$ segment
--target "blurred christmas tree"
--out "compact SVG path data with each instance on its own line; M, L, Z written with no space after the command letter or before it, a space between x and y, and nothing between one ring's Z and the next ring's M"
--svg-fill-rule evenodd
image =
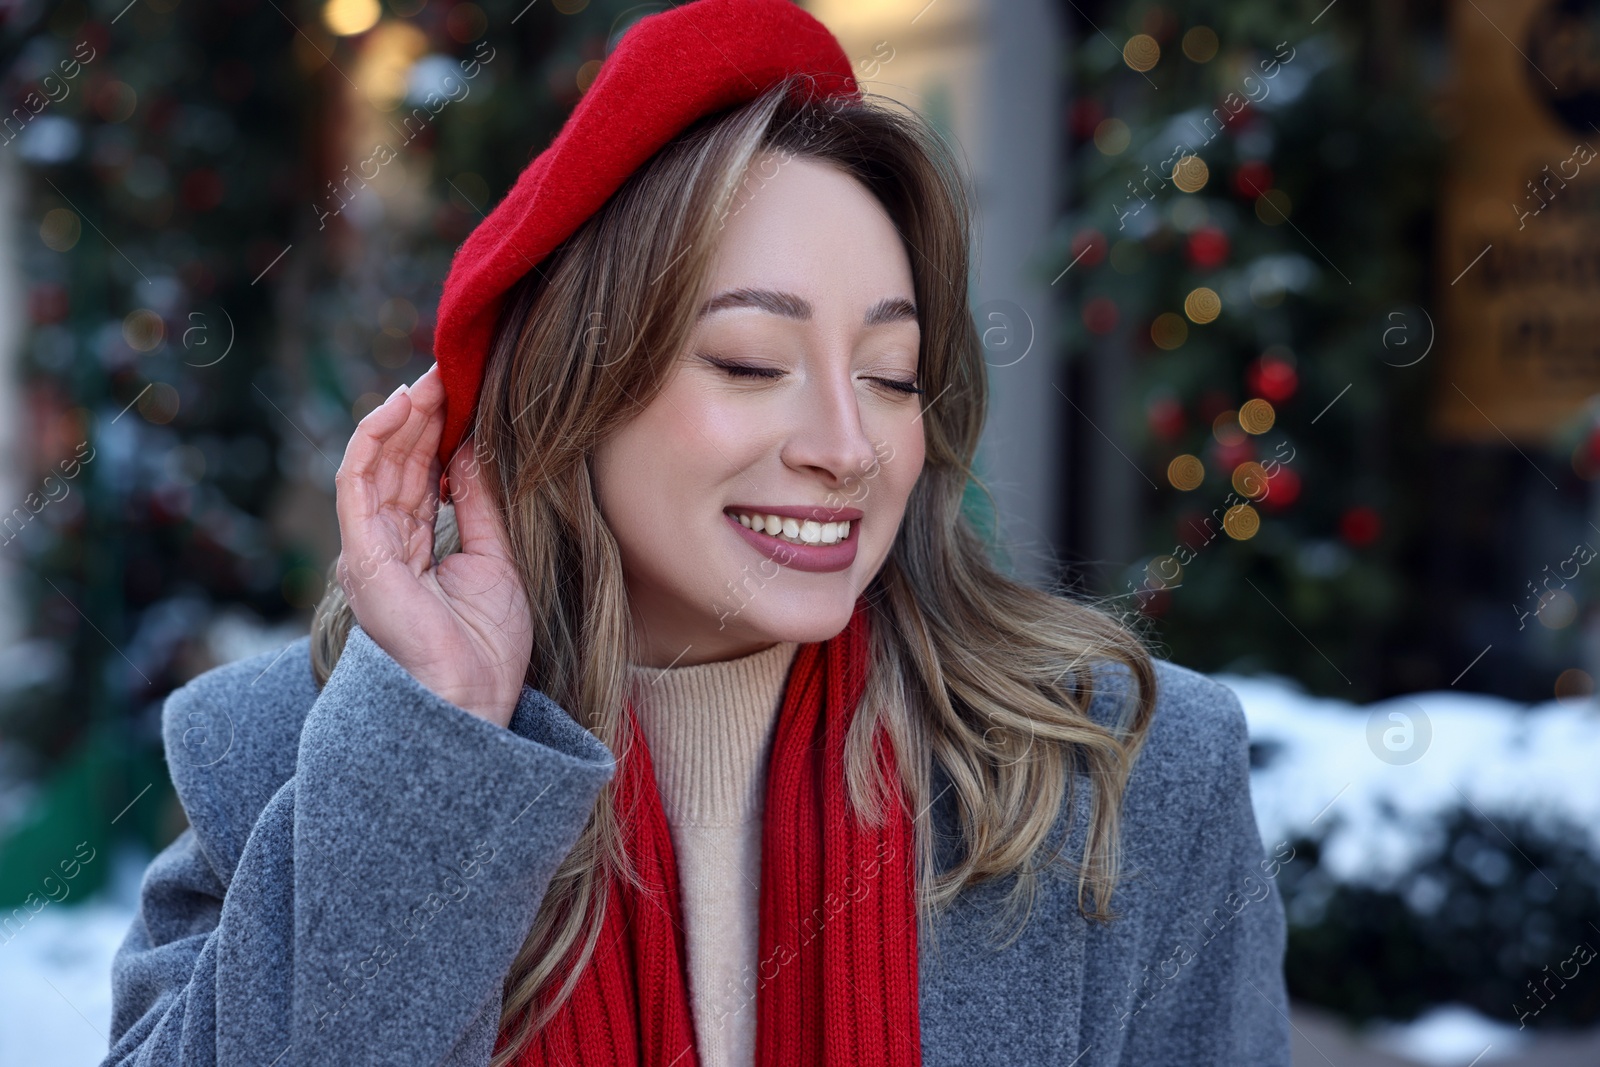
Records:
M170 836L156 725L163 695L209 663L208 634L229 609L269 621L288 613L281 583L289 547L275 543L262 524L278 474L273 458L284 429L251 387L269 361L274 290L258 279L284 245L292 205L310 181L298 134L313 103L290 58L295 29L267 4L184 5L156 0L123 7L70 2L26 7L8 22L5 100L29 114L3 149L23 165L21 272L28 318L19 371L28 405L24 489L50 502L13 510L7 543L33 644L50 668L6 695L2 721L12 771L46 781L29 823L6 828L5 865L22 883L0 885L0 898L14 899L84 839L100 852L115 835ZM91 862L74 884L80 892L99 882L108 867Z
M1403 556L1421 518L1404 485L1425 476L1422 419L1426 366L1407 366L1404 331L1385 333L1423 302L1431 244L1429 204L1441 143L1427 112L1439 65L1436 26L1401 24L1418 11L1349 2L1326 7L1259 0L1243 3L1065 5L1075 33L1070 204L1057 268L1070 291L1071 380L1081 389L1107 366L1118 366L1128 404L1099 425L1128 448L1143 538L1125 554L1134 561L1106 583L1131 618L1153 619L1165 654L1198 669L1269 670L1358 701L1385 687L1388 656L1421 609ZM1414 349L1427 339L1418 313Z
M0 697L0 785L11 802L0 808L0 906L18 902L83 839L97 849L126 834L160 846L182 826L161 758L158 717L167 692L208 667L304 634L337 543L332 479L354 423L401 381L412 381L431 361L432 314L452 250L559 127L611 46L632 22L664 6L561 0L551 4L352 0L93 3L12 4L4 30L2 152L19 180L20 281L26 287L19 376L28 408L21 482L28 499L7 507L2 551L10 552L27 640L12 651L23 666ZM82 892L100 883L107 865L89 863L73 884Z

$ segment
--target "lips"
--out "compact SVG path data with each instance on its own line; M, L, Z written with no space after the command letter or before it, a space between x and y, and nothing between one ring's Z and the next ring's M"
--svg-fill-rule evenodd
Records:
M852 509L838 509L843 515L839 521L852 521L849 537L830 545L807 545L795 544L746 527L731 514L725 514L725 519L737 534L765 558L794 571L813 573L829 573L848 569L855 560L859 538L860 523L850 520ZM794 508L791 513L783 516L799 519L812 518L810 514L793 514ZM860 517L860 511L854 511L854 517ZM771 514L784 514L775 510Z

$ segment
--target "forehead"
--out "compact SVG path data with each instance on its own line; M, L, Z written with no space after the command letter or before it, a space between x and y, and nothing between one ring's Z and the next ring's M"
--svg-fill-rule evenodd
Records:
M832 164L798 156L767 153L757 156L748 167L721 228L705 299L740 289L792 294L818 315L843 309L858 318L887 297L912 298L912 273L904 242L884 207L864 184ZM801 310L792 305L786 309L770 302L762 309L781 314Z

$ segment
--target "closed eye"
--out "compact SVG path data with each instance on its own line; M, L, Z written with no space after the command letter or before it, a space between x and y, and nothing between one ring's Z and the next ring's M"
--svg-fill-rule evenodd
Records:
M781 377L784 372L780 369L760 367L738 364L706 356L706 360L735 378L751 378L770 379ZM877 377L870 379L894 391L908 395L920 395L924 391L913 382Z
M715 365L727 372L731 377L748 378L752 377L769 379L781 376L783 372L775 368L764 368L730 363L718 360L709 360Z

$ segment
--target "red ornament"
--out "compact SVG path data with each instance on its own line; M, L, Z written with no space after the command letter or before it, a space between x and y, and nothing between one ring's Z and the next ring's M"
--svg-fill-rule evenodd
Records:
M1347 509L1340 518L1339 523L1340 536L1351 546L1359 548L1372 544L1381 533L1381 518L1375 509L1365 505L1359 505Z
M193 506L193 492L189 487L170 484L165 484L152 491L148 499L148 513L154 523L163 525L180 521L189 515Z
M1275 404L1287 400L1295 393L1298 384L1297 373L1289 361L1270 355L1263 355L1249 366L1246 373L1248 390L1253 394Z
M1146 408L1147 422L1151 431L1163 441L1171 442L1180 436L1186 427L1186 421L1181 404L1169 396L1163 396L1151 401Z
M1223 126L1237 133L1249 125L1252 120L1253 107L1251 102L1246 100L1243 106L1236 112L1230 112L1227 107L1224 98L1219 98L1214 101L1213 109L1214 113L1220 113L1223 117Z
M67 287L58 283L50 282L43 282L33 285L29 290L29 310L32 321L39 326L64 321L67 317L69 306L69 295Z
M1212 269L1221 265L1227 258L1230 246L1226 233L1218 227L1207 225L1195 230L1188 238L1186 251L1190 262L1199 269Z
M1120 317L1116 304L1107 297L1095 297L1085 303L1081 312L1085 326L1090 332L1099 335L1106 335L1116 328Z
M1260 161L1248 161L1237 168L1233 182L1235 190L1241 197L1253 200L1273 187L1273 173L1268 165Z
M1576 444L1571 453L1570 461L1574 473L1584 480L1594 480L1600 473L1600 426L1595 426Z
M1256 459L1255 440L1247 436L1244 439L1232 444L1223 444L1219 443L1214 446L1214 465L1218 469L1229 473L1230 477L1234 469L1241 464Z
M1105 116L1104 109L1099 101L1089 98L1080 98L1074 102L1070 110L1070 128L1073 135L1082 140L1087 140L1093 137L1094 132Z
M1106 249L1106 239L1097 230L1082 230L1073 238L1070 248L1070 263L1078 263L1086 267L1096 266L1104 257Z
M1291 469L1281 463L1267 479L1267 493L1256 502L1263 509L1276 512L1286 510L1299 497L1301 486L1301 478Z

